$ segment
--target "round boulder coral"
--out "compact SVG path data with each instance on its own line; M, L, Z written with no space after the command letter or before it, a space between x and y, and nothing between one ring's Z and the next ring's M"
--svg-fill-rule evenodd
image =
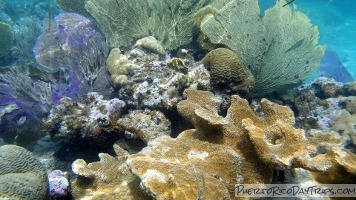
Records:
M25 148L14 145L5 145L0 148L0 199L35 199L40 200L45 199L49 199L47 175L39 160L34 157L32 153L26 150Z
M210 78L211 84L219 89L227 90L229 92L238 92L247 93L252 90L255 84L255 79L252 73L244 65L240 58L238 58L234 52L228 49L224 48L218 48L211 51L203 58L201 62L203 63L206 68L210 70Z

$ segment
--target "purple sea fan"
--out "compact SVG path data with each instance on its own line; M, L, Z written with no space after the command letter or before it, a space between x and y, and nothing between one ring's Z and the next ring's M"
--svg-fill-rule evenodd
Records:
M72 73L76 79L85 84L81 84L81 93L85 94L90 91L106 91L108 83L104 68L108 51L107 43L104 36L100 32L98 28L88 19L78 14L72 13L61 13L55 17L55 21L48 30L39 37L33 49L37 62L51 71L55 71L62 70L69 74ZM100 77L100 82L95 83L98 77Z

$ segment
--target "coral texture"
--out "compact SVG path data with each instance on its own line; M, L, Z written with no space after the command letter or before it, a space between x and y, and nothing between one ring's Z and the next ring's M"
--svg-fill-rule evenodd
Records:
M0 22L0 57L2 57L8 54L9 51L13 44L14 38L14 33L10 25L6 23L2 22Z
M125 132L126 138L139 138L146 143L159 137L165 135L170 135L171 133L170 125L171 125L170 121L168 120L162 112L156 110L150 111L146 111L148 110L143 111L135 110L117 120L117 126L121 127Z
M128 106L138 109L143 109L148 108L152 110L159 110L163 111L172 110L183 97L183 91L187 88L192 88L209 89L209 72L204 66L194 61L189 51L177 58L172 58L168 57L163 61L157 53L143 52L140 48L135 48L125 53L125 57L129 57L127 63L132 63L139 67L127 76L127 80L122 82L120 89L118 91L118 96L120 99L124 99Z
M0 199L35 199L42 200L49 199L48 187L48 183L47 176L45 170L37 158L35 158L33 154L25 149L25 148L14 145L5 145L0 147Z
M108 154L104 153L99 154L100 161L88 164L83 159L79 159L72 163L72 169L78 176L76 180L73 184L74 199L103 199L112 200L119 199L132 200L141 199L139 200L151 199L144 192L140 190L139 181L130 171L125 162L128 156L128 153L117 145L114 145L114 149L118 157L113 157Z
M149 143L148 146L138 153L129 157L127 162L133 173L140 178L143 189L156 199L202 199L206 198L217 199L230 199L229 192L233 191L234 184L239 183L243 180L240 169L241 162L241 157L234 151L230 148L222 145L218 145L189 138L181 138L173 139L167 136L163 136Z
M211 84L219 87L228 86L231 91L234 92L240 91L249 93L248 92L252 90L255 84L255 79L251 72L246 67L233 51L225 48L219 48L211 51L203 58L201 62L210 70L210 78Z
M294 128L294 114L289 108L275 104L265 99L261 100L261 111L259 115L264 117L258 117L249 106L247 101L237 96L232 96L231 105L225 118L217 114L220 102L209 92L186 90L188 99L178 103L178 110L188 121L192 122L196 129L189 133L186 137L191 137L213 143L221 144L229 146L242 156L244 160L242 167L242 171L244 176L244 183L269 183L271 176L271 169L283 170L291 168L302 168L313 171L317 171L318 176L323 177L323 174L331 174L338 170L338 166L345 165L344 162L350 162L354 155L341 147L330 147L327 154L318 151L316 146L309 144L303 130ZM335 155L335 152L343 152L349 156L334 162L335 158L329 155ZM351 170L349 173L354 176L355 172Z
M216 12L208 12L202 9L198 14L197 25L204 37L207 37L210 43L226 46L233 50L243 62L243 64L249 68L255 77L256 83L255 87L252 93L255 96L260 96L275 91L288 89L301 83L318 68L326 47L318 45L319 33L317 27L311 25L310 21L306 15L288 6L283 7L285 0L279 0L273 8L267 10L263 19L260 16L260 11L258 5L258 1L249 1L239 0L235 1L225 0L225 5L220 9L218 8L210 9ZM204 47L204 40L201 40Z

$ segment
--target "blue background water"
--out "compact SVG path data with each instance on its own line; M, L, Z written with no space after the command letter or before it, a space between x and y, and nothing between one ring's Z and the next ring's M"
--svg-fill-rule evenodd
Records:
M295 0L294 2L297 6L299 10L307 14L313 24L319 26L320 38L319 43L328 45L328 50L336 52L341 62L351 74L355 80L356 78L356 7L356 0ZM274 5L277 0L259 0L260 6L262 11Z

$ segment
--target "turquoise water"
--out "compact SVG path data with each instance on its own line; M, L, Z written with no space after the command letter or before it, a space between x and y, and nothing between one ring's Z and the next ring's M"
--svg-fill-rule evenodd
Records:
M320 33L320 38L319 43L327 45L329 50L335 51L338 55L342 64L343 64L352 75L355 80L356 76L356 11L355 13L356 5L356 1L350 0L295 0L294 2L298 7L299 10L307 14L313 24L318 26ZM259 0L262 10L274 6L275 0Z

